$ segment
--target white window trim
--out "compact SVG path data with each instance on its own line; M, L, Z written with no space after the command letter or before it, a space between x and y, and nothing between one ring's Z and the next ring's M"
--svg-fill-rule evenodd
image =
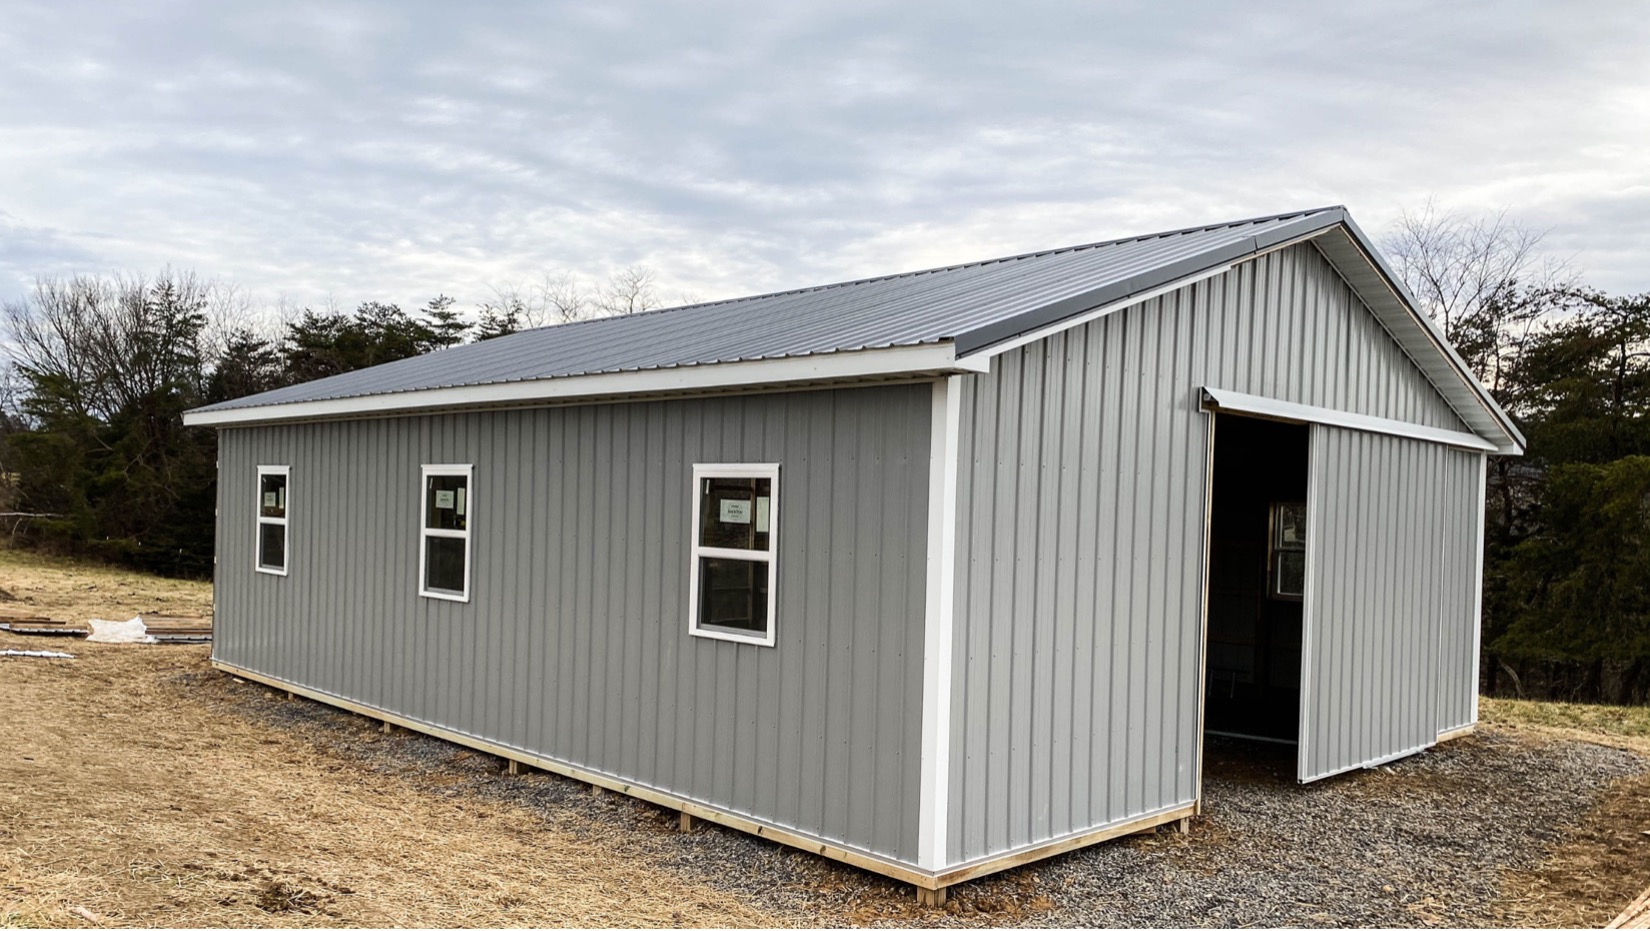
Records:
M692 512L689 554L689 573L690 587L687 614L688 633L692 636L762 646L772 647L776 644L778 573L780 490L779 465L775 463L694 463L689 501ZM701 626L698 621L699 599L700 559L706 557L768 563L767 629L764 635L742 633L732 629ZM769 546L766 551L701 546L702 481L709 478L764 478L770 480Z
M420 597L467 603L470 599L472 580L473 544L470 531L476 511L475 485L473 475L473 464L423 464L418 485L417 509L419 565L418 576ZM433 476L461 476L465 478L465 492L467 513L465 530L450 530L427 527L427 499L429 479ZM427 588L427 541L431 536L465 540L464 587L462 592Z
M253 557L255 571L266 574L284 576L288 574L291 550L290 518L291 498L290 465L259 465L257 469ZM285 516L279 518L265 517L262 512L262 479L268 475L278 475L285 478L286 506L284 510ZM283 562L279 568L264 565L261 560L262 528L266 524L283 526Z

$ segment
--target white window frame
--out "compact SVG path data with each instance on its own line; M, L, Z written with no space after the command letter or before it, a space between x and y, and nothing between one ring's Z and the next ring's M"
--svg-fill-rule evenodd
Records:
M780 466L776 463L694 463L692 471L691 493L689 499L692 515L689 560L690 587L687 614L688 633L692 636L769 647L775 646L777 625L778 553L780 542ZM733 629L699 625L700 561L703 557L768 563L767 628L764 634L744 633ZM712 478L735 478L768 479L770 483L768 546L766 551L705 546L701 545L702 488L704 480Z
M471 529L476 512L474 470L473 464L423 464L421 469L417 492L417 509L419 565L418 573L419 593L421 597L465 603L469 602L472 588L473 542L471 538ZM428 527L428 493L429 479L435 476L461 476L465 478L466 511L465 530L450 530ZM464 574L464 587L461 593L427 587L427 565L428 541L430 537L462 539L465 545Z
M292 500L291 495L290 465L258 465L255 496L256 497L253 555L255 572L280 576L287 576L291 551L290 513ZM264 516L262 501L262 479L269 475L279 475L285 479L286 505L282 512L287 516L276 518ZM263 565L262 560L262 527L266 524L283 526L283 562L279 568Z

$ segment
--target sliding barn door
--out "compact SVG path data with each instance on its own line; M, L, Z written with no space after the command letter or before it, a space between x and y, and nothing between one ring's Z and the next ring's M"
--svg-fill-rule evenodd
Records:
M1480 491L1475 470L1483 458L1428 441L1314 425L1311 432L1307 582L1304 613L1299 778L1304 782L1407 755L1434 744L1443 725L1461 720L1475 684L1477 603L1476 523L1481 513L1469 500Z

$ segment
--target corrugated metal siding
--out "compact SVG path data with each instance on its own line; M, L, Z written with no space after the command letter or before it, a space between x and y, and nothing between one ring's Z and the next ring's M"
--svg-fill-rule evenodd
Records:
M1473 650L1477 502L1479 457L1422 441L1313 425L1309 503L1309 578L1306 598L1299 776L1307 781L1429 747L1460 715L1470 716L1477 671L1463 656Z
M1438 678L1438 718L1436 729L1440 734L1476 723L1481 612L1481 560L1483 541L1485 456L1450 449L1435 480L1442 484L1444 516L1441 547L1439 649L1441 672Z
M848 846L914 862L918 809L930 386L922 385L226 430L222 434L216 657L314 689L677 794ZM686 632L692 463L738 461L781 463L781 540L776 649L690 637ZM468 605L417 597L419 465L474 462L474 593ZM290 575L283 578L253 573L254 467L291 464Z
M957 595L948 855L953 863L968 861L1192 801L1196 798L1204 499L1208 422L1198 409L1197 389L1207 386L1459 430L1459 419L1311 244L1276 251L1225 274L999 356L992 374L964 379L960 446Z

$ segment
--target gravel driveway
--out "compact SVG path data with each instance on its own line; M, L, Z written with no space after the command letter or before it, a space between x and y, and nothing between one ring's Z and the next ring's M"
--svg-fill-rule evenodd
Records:
M1502 870L1535 866L1547 845L1591 807L1609 782L1650 770L1647 761L1629 752L1581 742L1542 740L1491 729L1393 764L1301 786L1294 782L1292 749L1210 739L1204 813L1187 836L1166 832L1113 841L956 887L945 912L917 908L910 887L746 835L707 825L688 835L675 833L676 814L611 793L593 797L585 785L546 774L501 778L497 759L406 731L381 739L371 722L315 703L266 700L271 693L254 685L235 685L221 698L274 726L303 729L306 737L374 771L400 776L438 794L475 794L528 807L550 824L649 855L687 876L812 925L1251 927L1471 926L1491 924Z

